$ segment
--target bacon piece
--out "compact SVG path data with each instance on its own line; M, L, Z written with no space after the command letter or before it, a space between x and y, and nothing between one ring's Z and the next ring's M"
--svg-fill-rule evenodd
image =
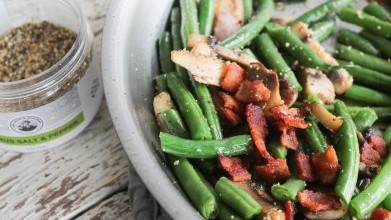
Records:
M244 103L252 103L265 102L269 100L271 93L271 91L264 85L262 81L258 80L250 81L246 80L244 81L243 81L235 95L235 98L240 101Z
M383 138L379 136L375 135L368 135L365 140L360 149L360 161L364 163L365 165L369 166L380 167L381 163L386 155L387 155L388 151L386 144Z
M301 206L306 210L312 212L320 212L330 210L334 210L339 208L342 206L337 196L327 194L319 192L314 192L310 190L302 190L304 191L298 193L298 200Z
M269 110L278 120L282 120L283 121L288 125L297 128L306 129L308 126L303 117L299 109L297 108L288 108L288 106L284 104L282 104L274 107Z
M251 179L251 175L244 165L242 160L238 157L227 157L219 155L218 158L219 162L221 166L229 175L231 180L235 182L244 181L250 181Z
M256 172L261 178L262 179L269 183L282 182L288 179L291 175L291 174L288 167L286 159L274 159L272 160L267 162L267 164L263 165L256 166L255 171L256 169Z
M288 200L287 201L286 200L284 204L285 212L285 219L288 220L294 220L295 210L295 205L294 201Z
M339 170L339 165L337 155L335 150L332 145L327 148L325 152L321 153L314 153L311 155L311 159L314 170L315 170L320 174L318 175L320 183L327 185L335 183L336 180L338 176Z
M268 161L274 160L273 159L273 158L269 153L266 148L265 141L265 139L268 134L268 125L263 111L261 107L258 106L253 104L250 104L246 106L246 116L251 135L256 147L257 151L261 157L262 157Z
M391 212L383 208L378 208L374 210L371 215L370 220L391 220Z
M242 114L244 113L243 106L232 96L224 92L218 91L220 92L217 92L218 99L219 97L222 103L221 105L226 108L230 109L234 112L238 114Z
M242 120L240 116L232 110L227 108L221 107L217 109L219 110L218 111L223 120L222 121L223 124L227 126L230 126L234 127L242 123Z
M232 93L235 93L239 88L241 84L246 78L246 73L244 69L234 62L226 64L226 72L223 78L220 83L220 84L223 89Z
M382 161L388 153L388 148L387 148L385 140L381 137L377 135L368 135L366 138L366 140L372 147L374 149L378 152L381 159Z
M308 156L301 152L298 152L296 155L295 160L295 164L297 172L297 177L302 180L309 182L313 182L317 180L317 177L312 166L310 159Z
M297 150L299 145L296 134L296 131L294 127L289 126L282 121L278 121L280 122L277 122L277 127L278 129L281 133L280 140L280 144L286 148L288 149Z

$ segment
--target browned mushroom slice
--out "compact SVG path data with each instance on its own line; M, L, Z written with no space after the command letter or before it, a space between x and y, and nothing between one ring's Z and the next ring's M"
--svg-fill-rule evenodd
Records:
M300 68L299 70L301 74L301 78L305 86L304 87L304 93L307 97L313 95L319 97L323 102L327 103L331 103L334 101L335 97L335 92L334 87L331 81L330 80L322 71L314 69L308 68Z
M257 79L261 80L264 84L271 92L270 98L266 104L265 109L269 109L275 106L279 105L283 103L283 101L281 98L279 86L280 88L280 86L278 78L276 72L268 69L262 64L260 63L252 63L248 69L247 67L247 71L249 74L249 78L252 79Z
M340 95L344 93L352 86L353 82L353 77L348 73L346 69L342 68L338 68L327 73L328 77L331 81L333 83L334 89L336 94Z
M235 182L239 187L245 191L253 198L262 206L262 213L264 214L257 219L262 219L281 220L285 219L285 214L282 210L280 206L274 201L272 197L263 190L252 188L251 183L243 181L244 182Z
M286 80L281 80L279 81L280 89L280 93L281 97L284 102L288 107L292 106L297 99L298 97L298 93L294 87L289 84Z
M224 74L225 65L223 61L218 59L213 58L190 52L191 51L182 50L180 51L171 51L171 58L173 62L183 67L189 71L195 80L201 83L212 85L219 86L222 78Z
M337 66L339 64L338 63L324 48L313 36L313 31L308 28L307 24L304 23L299 21L300 22L295 22L292 26L292 31L318 55L322 60L331 65Z
M343 122L342 119L336 116L331 113L321 104L317 102L311 102L310 105L311 112L318 120L322 125L328 129L333 132L337 132L340 127L341 127Z
M243 66L245 67L249 67L254 63L260 63L258 60L252 57L245 54L239 50L234 50L217 45L214 48L214 50L218 55L227 60L238 63L238 64Z
M192 48L199 43L205 43L210 45L211 41L211 37L204 35L196 34L192 33L194 34L191 34L188 40L188 47Z

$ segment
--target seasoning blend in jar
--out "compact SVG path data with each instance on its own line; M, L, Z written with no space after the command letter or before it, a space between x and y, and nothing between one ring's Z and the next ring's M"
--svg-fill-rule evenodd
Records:
M100 75L100 70L93 47L93 36L87 21L76 3L71 0L2 0L0 4L0 148L16 151L25 152L45 149L57 146L75 137L91 122L98 110L103 97L103 90Z

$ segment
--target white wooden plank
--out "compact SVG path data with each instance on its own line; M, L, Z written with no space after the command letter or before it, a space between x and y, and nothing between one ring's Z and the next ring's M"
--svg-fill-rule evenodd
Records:
M72 141L57 148L41 152L23 154L0 150L0 219L12 220L31 219L69 219L88 209L98 202L115 192L126 187L128 180L127 170L128 166L128 161L114 130L105 102L101 108L96 118L84 132ZM96 37L96 48L100 56L100 43L105 12L110 0L78 0L88 17Z
M129 197L127 191L122 191L103 201L98 204L86 212L74 219L77 220L114 220L112 219L119 220L131 220L129 213Z

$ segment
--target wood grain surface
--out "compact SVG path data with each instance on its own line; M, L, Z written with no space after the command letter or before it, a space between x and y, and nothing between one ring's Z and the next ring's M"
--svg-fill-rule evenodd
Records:
M125 219L125 215L129 217L128 200L125 192L116 193L125 190L128 182L128 160L121 146L113 127L105 101L97 116L89 127L75 139L54 149L40 152L23 154L0 150L0 220L21 220L26 219L30 220L53 219L70 219L78 216L79 219ZM96 49L100 57L102 31L109 0L77 0L88 17L96 39Z

